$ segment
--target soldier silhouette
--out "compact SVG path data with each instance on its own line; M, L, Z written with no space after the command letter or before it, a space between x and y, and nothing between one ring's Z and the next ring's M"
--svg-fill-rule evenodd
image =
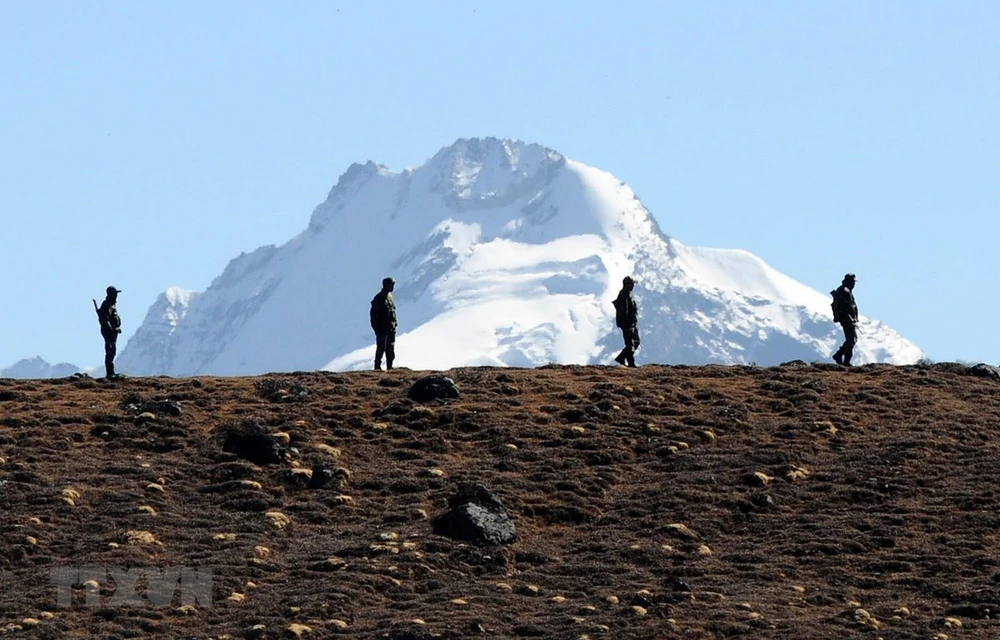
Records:
M96 300L93 301L98 317L102 336L104 340L106 376L109 380L122 378L115 372L114 361L116 354L116 345L118 336L121 332L121 320L117 311L116 304L118 295L122 291L110 285L106 290L106 297L102 304L98 307Z
M370 324L376 336L376 349L374 369L381 370L382 357L385 356L387 371L392 369L395 355L394 348L397 320L395 300L392 293L395 282L391 277L385 277L382 282L382 289L374 297L371 302L370 317Z

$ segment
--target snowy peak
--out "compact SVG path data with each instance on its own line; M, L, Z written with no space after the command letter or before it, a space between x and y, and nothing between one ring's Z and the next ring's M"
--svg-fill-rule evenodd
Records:
M842 339L838 326L830 322L828 297L778 272L747 251L691 248L667 236L630 187L605 171L577 162L541 145L491 138L458 139L419 167L395 173L372 161L351 165L313 214L308 229L281 246L266 246L234 258L203 294L172 290L159 298L119 358L120 370L129 375L257 374L272 371L369 368L374 350L367 305L385 275L395 277L398 308L397 365L428 370L471 365L536 366L548 363L608 363L622 346L610 306L625 275L635 276L642 339L639 362L772 364L793 359L826 360ZM917 347L881 323L862 317L863 341L858 345L855 362L911 363L923 355Z
M448 200L463 201L469 205L476 203L486 205L492 202L508 199L515 192L521 192L526 183L534 185L548 176L562 165L564 159L560 154L539 145L513 140L501 140L494 138L462 139L438 152L425 168L435 174L433 188Z

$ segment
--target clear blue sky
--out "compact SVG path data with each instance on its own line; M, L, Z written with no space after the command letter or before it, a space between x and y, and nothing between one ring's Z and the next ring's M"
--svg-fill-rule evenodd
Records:
M203 290L232 257L263 244L282 243L306 227L309 215L351 162L373 159L396 170L419 164L459 137L494 135L541 143L573 158L609 171L631 185L667 233L690 245L747 249L793 277L825 293L849 270L858 273L858 306L919 344L934 360L1000 361L995 325L1000 314L1000 221L1000 2L444 2L172 2L0 0L0 269L6 284L0 315L0 368L30 355L92 367L103 361L102 345L90 298L100 299L108 283L124 289L119 305L128 338L160 292L171 285Z

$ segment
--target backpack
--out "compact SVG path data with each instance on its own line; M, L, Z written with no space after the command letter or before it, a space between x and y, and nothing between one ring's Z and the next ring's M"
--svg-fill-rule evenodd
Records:
M830 292L833 299L831 305L833 320L835 323L839 323L841 319L839 312L840 305L838 303L837 294L837 290L833 290Z
M627 311L621 307L624 301L619 298L617 298L612 301L612 303L615 309L615 319L616 327L622 328L622 319Z

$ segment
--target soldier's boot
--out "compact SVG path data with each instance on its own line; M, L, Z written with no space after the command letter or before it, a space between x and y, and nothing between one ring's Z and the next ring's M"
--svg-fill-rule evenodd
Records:
M380 360L376 360L374 364L374 370L380 371L382 369Z
M393 361L388 359L386 361L386 369L388 370L392 370L393 368Z
M842 365L844 364L842 351L839 350L832 356L834 360L838 365Z
M110 380L111 379L115 379L116 375L113 362L106 365L106 378Z

